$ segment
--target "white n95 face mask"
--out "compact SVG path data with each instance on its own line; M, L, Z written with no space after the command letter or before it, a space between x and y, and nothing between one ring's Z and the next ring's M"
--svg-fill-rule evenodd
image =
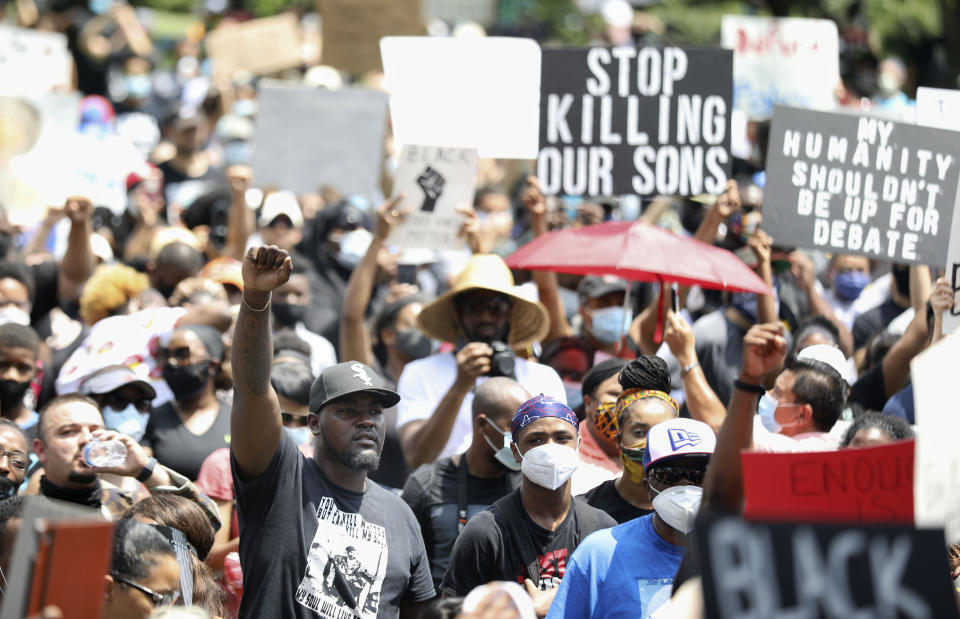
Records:
M521 471L531 482L550 490L555 490L564 484L572 475L576 469L579 461L578 452L573 448L554 443L550 443L530 449L526 454L522 455Z
M695 518L700 506L703 494L702 487L690 485L682 485L668 488L658 493L651 504L659 517L670 527L684 534L688 533L693 529Z

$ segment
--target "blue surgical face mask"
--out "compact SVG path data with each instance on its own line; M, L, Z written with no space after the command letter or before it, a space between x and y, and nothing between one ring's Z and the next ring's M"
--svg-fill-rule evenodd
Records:
M372 240L372 234L364 228L358 228L346 233L341 237L337 259L340 264L348 268L354 268L361 260L365 254Z
M582 383L563 380L563 384L567 401L567 406L572 409L575 409L583 403L582 388Z
M768 393L765 393L760 399L758 405L758 414L765 428L772 433L778 433L786 427L791 427L796 424L792 423L787 426L782 425L775 419L776 411L780 406L789 407L800 405L796 403L781 403Z
M123 409L118 411L109 406L104 406L102 410L105 428L109 430L113 430L129 436L138 442L142 439L145 431L149 413L141 413L133 404L129 404Z
M295 444L299 446L306 443L311 440L313 436L309 426L304 426L300 427L285 427L284 429L293 440Z
M124 79L124 84L128 97L139 99L147 98L150 94L152 89L152 83L149 75L138 74L126 75Z
M503 466L511 471L519 471L521 467L521 463L517 462L511 449L512 439L511 433L503 431L488 418L485 420L499 433L503 436L503 447L498 449L490 439L484 433L484 438L488 444L494 451L494 458Z
M242 140L232 140L223 145L223 150L224 160L226 165L244 165L249 163L252 157L252 146L249 142Z
M730 305L738 310L753 322L757 322L757 295L752 293L736 292L731 295ZM775 305L775 311L779 316L780 303L778 295L778 284L775 277L773 286Z
M861 271L847 271L837 274L834 278L834 289L837 297L847 301L854 301L859 297L863 290L871 281L870 275Z
M619 341L621 337L627 333L633 317L631 312L620 306L591 310L592 325L589 329L591 333L601 344L612 345Z

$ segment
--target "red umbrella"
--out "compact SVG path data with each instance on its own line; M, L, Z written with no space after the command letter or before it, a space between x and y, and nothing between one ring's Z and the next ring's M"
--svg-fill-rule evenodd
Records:
M730 290L769 295L773 292L747 265L730 251L679 235L659 227L641 222L607 222L596 225L547 233L529 242L507 257L506 262L513 269L542 270L585 275L614 275L628 280L674 282L683 285L698 285L705 288Z

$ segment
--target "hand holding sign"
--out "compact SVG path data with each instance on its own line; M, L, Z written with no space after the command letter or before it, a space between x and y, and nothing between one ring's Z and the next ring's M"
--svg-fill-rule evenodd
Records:
M786 355L786 341L783 335L783 325L779 323L754 324L746 334L743 341L744 345L743 362L741 370L744 375L758 380L767 375L779 365Z
M724 191L716 200L713 207L721 217L725 218L740 210L741 206L741 200L738 187L737 182L731 179L727 181Z

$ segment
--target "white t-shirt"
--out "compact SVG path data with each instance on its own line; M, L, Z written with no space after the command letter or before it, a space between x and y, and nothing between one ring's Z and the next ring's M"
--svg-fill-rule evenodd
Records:
M796 435L792 437L777 433L770 432L763 424L757 415L754 419L753 434L753 449L756 451L772 453L792 453L830 451L837 450L843 437L850 425L851 421L838 420L830 432L811 432Z
M397 390L401 397L397 407L397 427L401 429L410 422L429 419L444 396L455 381L457 369L455 355L451 353L439 353L407 364L399 378ZM566 398L562 381L551 367L517 357L515 366L516 380L532 395L545 394L566 403ZM472 411L473 391L464 397L450 436L438 457L443 458L465 451L472 441ZM477 380L477 386L487 379L482 377Z
M309 345L311 350L310 359L311 369L315 377L319 375L324 369L337 363L336 353L334 347L327 339L320 335L308 330L302 322L298 322L294 328L294 333Z

